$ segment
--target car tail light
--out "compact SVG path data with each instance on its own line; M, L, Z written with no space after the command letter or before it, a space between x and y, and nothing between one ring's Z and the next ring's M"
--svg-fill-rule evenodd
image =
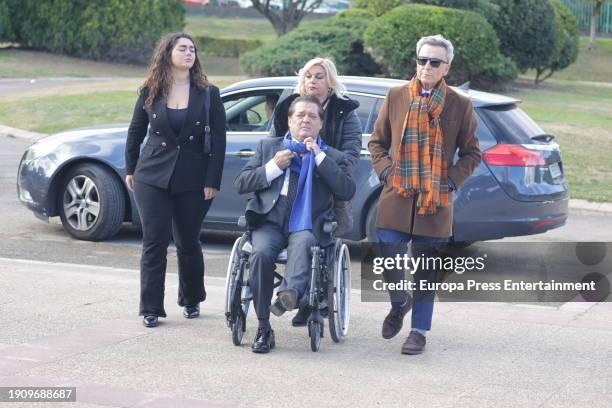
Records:
M521 145L515 144L499 144L482 153L482 158L488 165L497 166L541 166L546 165L546 161L544 155L541 151L532 150L528 149Z

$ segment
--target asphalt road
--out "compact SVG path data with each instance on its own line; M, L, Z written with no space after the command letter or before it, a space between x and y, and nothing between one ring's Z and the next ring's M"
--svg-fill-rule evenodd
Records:
M223 280L233 236L203 233L208 295L200 319L185 320L175 302L177 287L175 250L169 251L166 305L168 316L157 329L144 329L137 315L140 232L127 224L116 238L99 244L72 239L55 219L46 225L19 203L16 194L16 175L19 158L29 141L0 137L0 342L0 386L69 386L77 388L77 402L60 405L80 407L277 407L308 407L316 405L347 407L531 407L565 408L570 406L609 407L612 401L606 391L611 373L608 357L612 335L612 310L610 303L522 304L501 303L437 302L434 314L435 328L427 338L427 352L420 356L404 356L398 353L409 328L391 340L380 339L380 325L388 309L387 303L360 302L357 290L351 301L351 330L343 344L334 345L326 333L320 353L310 352L306 331L289 326L290 315L273 320L278 347L268 356L252 354L249 346L254 336L256 322L251 312L242 347L233 347L225 321L223 306ZM606 213L573 211L568 224L558 230L520 240L539 241L612 240L612 217ZM509 261L516 256L510 245L504 250ZM353 288L359 289L358 274L354 272ZM352 271L360 270L356 261Z

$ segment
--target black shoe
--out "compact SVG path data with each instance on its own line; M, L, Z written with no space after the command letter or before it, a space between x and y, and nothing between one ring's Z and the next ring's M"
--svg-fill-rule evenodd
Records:
M269 353L271 349L275 348L275 341L274 332L271 328L259 327L254 341L252 345L252 351L255 353Z
M283 307L288 311L295 309L298 299L298 294L296 290L292 289L288 289L279 293L278 298Z
M158 326L159 322L158 321L158 316L154 315L146 315L145 317L144 315L143 322L144 326L151 328L154 327Z
M404 343L401 350L402 354L414 355L421 354L424 350L426 344L426 340L425 336L415 330L411 330L408 337Z
M197 318L200 314L200 308L199 303L195 305L185 306L183 312L184 317L188 319Z
M287 311L291 311L296 307L298 295L297 291L293 289L287 289L279 293L276 299L270 307L270 311L275 315L279 317Z
M271 313L278 317L282 316L286 311L286 310L281 303L279 298L277 297L270 307L270 309Z
M403 320L405 316L412 307L411 301L409 299L405 306L398 310L393 307L384 320L382 328L382 337L385 339L390 339L397 335L401 329L403 325Z
M310 308L306 306L302 306L304 307L300 307L297 313L292 320L292 326L295 327L302 327L307 325L307 322L310 315Z

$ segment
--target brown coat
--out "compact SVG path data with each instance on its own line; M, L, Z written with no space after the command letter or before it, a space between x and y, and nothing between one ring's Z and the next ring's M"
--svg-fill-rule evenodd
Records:
M444 137L442 149L443 159L447 163L448 175L458 188L468 179L480 162L481 158L479 144L475 134L477 124L471 101L453 90L449 86L441 118L441 123ZM431 237L448 237L452 235L453 213L452 201L450 207L440 207L434 215L417 215L413 197L402 197L388 184L384 184L379 200L377 223L378 228L392 229L416 235ZM371 136L368 145L374 170L380 176L383 170L392 164L395 153L402 138L403 122L411 101L407 85L390 89L381 108ZM459 148L459 160L453 164L453 156Z

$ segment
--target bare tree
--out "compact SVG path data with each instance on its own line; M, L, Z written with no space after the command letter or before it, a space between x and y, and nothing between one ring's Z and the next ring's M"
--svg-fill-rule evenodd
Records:
M272 24L276 33L279 37L289 32L298 26L301 21L308 13L313 11L320 6L323 0L282 0L282 7L277 6L278 2L272 5L270 0L251 0L254 8L266 17Z

